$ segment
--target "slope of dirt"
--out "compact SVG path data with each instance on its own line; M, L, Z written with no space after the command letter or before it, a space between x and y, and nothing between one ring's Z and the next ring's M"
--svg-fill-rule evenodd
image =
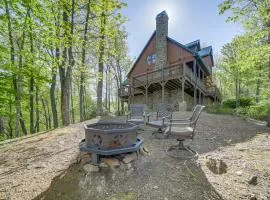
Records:
M93 200L98 199L131 199L129 200L142 199L178 200L181 199L188 200L221 199L220 195L216 192L217 188L209 177L214 187L208 182L206 177L200 166L192 160L179 159L168 156L166 149L177 142L174 140L160 140L153 138L152 133L153 129L143 126L144 131L140 131L140 137L144 137L144 146L149 150L150 154L137 160L125 168L109 169L111 168L102 168L100 172L85 172L83 169L85 162L79 162L81 158L78 147L80 140L84 138L84 133L82 124L78 124L68 127L56 130L30 138L8 144L0 147L0 199L79 199L89 199ZM231 145L248 141L255 137L260 132L268 133L269 129L265 127L253 124L238 117L221 115L214 115L203 113L198 122L195 138L192 142L187 142L193 150L195 150L200 154L204 154L217 151L220 147L230 148ZM101 120L124 120L126 117L106 117ZM174 113L177 118L188 117L191 113ZM85 123L91 123L96 120L92 120Z
M78 123L64 128L60 128L46 133L5 144L0 146L0 199L12 199L21 200L32 199L49 187L53 178L68 168L71 164L75 162L79 153L78 144L83 137L84 139L84 132L82 124ZM97 120L91 120L84 123L92 123Z
M252 199L265 200L270 199L270 134L258 134L257 136L246 142L233 145L223 148L221 148L213 152L208 153L201 155L198 161L201 165L208 179L224 199L230 200L231 199ZM206 163L209 162L209 158L214 159L222 160L227 166L227 172L222 174L215 174L207 167Z

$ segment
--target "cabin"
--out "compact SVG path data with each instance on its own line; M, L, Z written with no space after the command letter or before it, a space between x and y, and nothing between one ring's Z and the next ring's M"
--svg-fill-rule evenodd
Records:
M221 95L217 87L213 85L212 76L212 69L214 66L212 46L202 48L199 40L194 41L184 45L169 37L168 36L168 22L169 18L165 10L156 16L156 29L148 41L127 75L127 79L122 84L118 92L121 99L129 104L139 103L146 104L151 108L160 103L166 103L171 104L182 110L190 109L196 104L210 104L221 101Z

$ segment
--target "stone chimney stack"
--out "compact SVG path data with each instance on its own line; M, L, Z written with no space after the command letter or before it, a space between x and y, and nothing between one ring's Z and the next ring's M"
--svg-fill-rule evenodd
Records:
M163 11L156 16L156 69L161 69L167 66L167 45L168 27L168 19L169 19L167 14L166 11Z

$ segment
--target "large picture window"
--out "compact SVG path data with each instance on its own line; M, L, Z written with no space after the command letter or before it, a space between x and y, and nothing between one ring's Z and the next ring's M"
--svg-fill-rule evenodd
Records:
M147 62L149 65L154 64L155 64L156 60L156 55L154 52L154 54L147 56Z

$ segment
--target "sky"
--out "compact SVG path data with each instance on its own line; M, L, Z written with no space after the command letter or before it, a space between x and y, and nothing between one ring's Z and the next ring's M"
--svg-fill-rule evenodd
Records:
M183 44L191 42L200 38L201 45L205 46L212 45L214 54L218 54L220 51L223 45L230 41L234 36L241 33L241 26L238 24L224 22L228 14L220 16L218 13L218 6L223 0L125 0L129 7L123 9L122 14L129 19L128 20L125 25L128 35L129 54L133 57L138 57L151 35L155 29L155 19L156 15L164 10L166 11L169 17L169 37Z

